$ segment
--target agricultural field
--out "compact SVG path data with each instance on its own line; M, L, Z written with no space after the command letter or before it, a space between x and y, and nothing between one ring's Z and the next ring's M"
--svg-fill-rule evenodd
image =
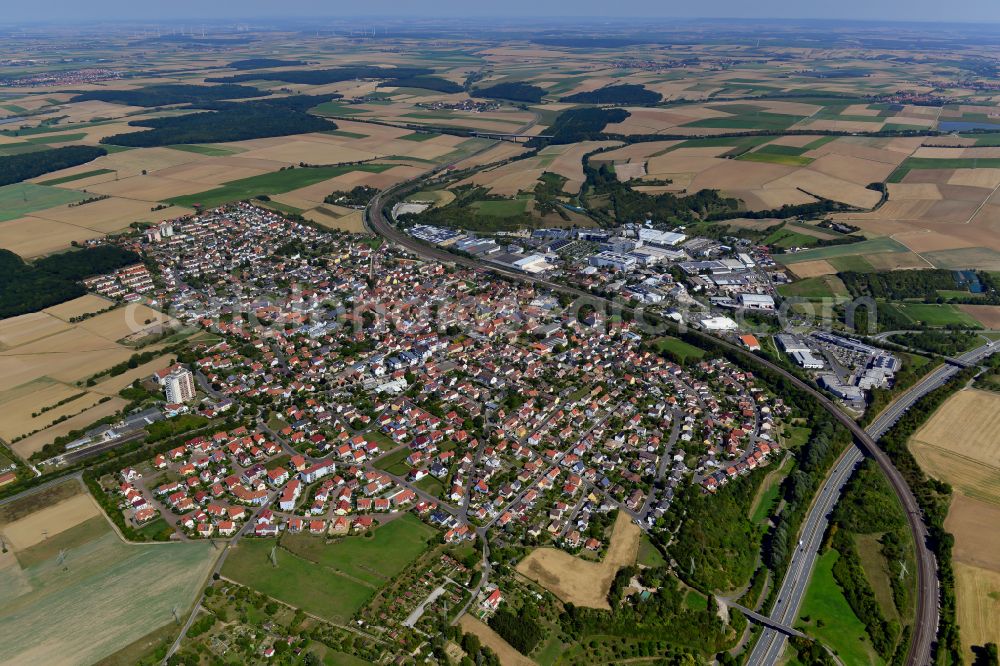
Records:
M594 608L609 609L607 595L613 578L620 568L635 563L638 553L641 531L625 513L621 512L616 520L607 553L601 562L592 562L575 557L561 550L545 547L535 549L516 566L518 572L541 585L565 602Z
M160 313L140 304L119 307L75 323L69 323L71 318L103 311L111 305L111 301L92 295L87 295L42 311L0 321L0 404L6 416L0 423L0 436L8 441L30 433L36 433L12 443L13 450L21 456L29 456L57 437L112 414L127 403L116 394L125 384L121 382L124 375L86 386L87 379L128 358L136 352L125 343L132 337L145 334L173 321ZM125 373L129 381L166 366L168 358L152 360L141 368Z
M345 537L328 544L323 538L310 535L284 535L276 554L278 564L275 568L270 561L271 550L276 544L271 540L244 539L228 557L222 571L224 576L284 602L338 623L345 623L372 598L379 588L408 565L427 548L429 539L437 532L408 514L375 529L372 537L358 536Z
M909 446L923 469L936 478L950 484L955 491L944 526L955 538L953 554L956 579L957 616L967 660L972 661L971 646L1000 640L995 618L1000 606L1000 537L995 527L1000 517L1000 445L995 434L1000 426L1000 396L990 392L966 389L949 398L911 439Z
M147 635L151 629L173 625L173 608L183 614L190 608L218 553L208 543L124 544L87 493L78 485L77 493L47 506L44 492L36 505L12 521L4 515L0 527L9 548L0 558L0 660L9 663L30 663L93 664ZM40 626L59 626L59 631L38 632ZM80 622L79 617L90 617L93 622Z

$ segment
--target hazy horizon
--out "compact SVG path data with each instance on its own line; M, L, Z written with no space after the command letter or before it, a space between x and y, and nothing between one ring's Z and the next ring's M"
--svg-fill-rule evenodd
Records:
M757 0L749 4L743 0L712 0L689 4L659 2L655 0L626 0L616 3L610 15L608 3L595 0L578 0L570 7L552 0L508 0L499 13L495 4L469 3L456 0L426 0L417 6L410 0L379 0L365 4L363 12L345 13L345 8L323 0L292 0L277 8L272 0L177 0L150 6L128 0L93 0L85 4L70 0L50 0L42 13L31 5L12 5L5 8L1 23L36 22L231 20L252 20L312 18L339 19L362 18L492 18L511 19L526 18L643 19L743 19L838 20L961 23L1000 23L1000 4L995 0L966 0L958 14L938 0L891 0L880 2L868 0L842 0L836 3L803 3L799 0Z

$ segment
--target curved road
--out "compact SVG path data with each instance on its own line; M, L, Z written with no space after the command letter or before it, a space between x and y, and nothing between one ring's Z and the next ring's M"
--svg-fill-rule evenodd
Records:
M739 354L749 361L779 374L810 395L839 422L851 431L858 447L844 456L819 493L804 528L803 548L796 550L783 586L789 585L793 588L782 598L771 619L795 617L815 559L815 550L805 548L807 538L812 542L822 537L821 525L825 525L825 517L836 501L850 471L865 454L872 457L879 465L904 508L916 548L918 583L917 613L907 661L908 666L924 666L931 663L931 647L936 635L938 620L938 583L935 559L927 544L927 532L915 498L902 476L877 444L873 435L881 436L919 396L912 388L908 394L912 399L898 399L867 432L829 399L791 373L763 358L752 354L737 345L700 331L692 331L697 335ZM497 266L485 266L476 260L456 255L438 247L427 245L399 230L385 217L385 201L397 193L416 186L423 178L397 185L374 197L365 210L365 224L372 231L418 255L448 263L458 264L479 272L498 274L510 279L542 286L553 291L591 300L608 308L617 307L608 300L585 291ZM958 368L944 364L918 385L930 390L944 383ZM754 661L755 648L749 664L774 663L784 646L784 636L771 640L768 651L771 661ZM993 352L992 344L962 355L959 360L974 361Z
M789 627L795 623L828 523L828 518L854 468L864 456L861 450L856 446L848 450L837 463L817 496L803 525L801 536L801 547L797 545L770 616L773 621ZM897 422L904 412L926 394L940 387L960 371L958 366L945 363L937 367L889 405L866 430L872 440L878 440ZM918 561L921 603L926 598L934 613L917 615L927 626L917 626L926 637L920 644L912 643L909 664L930 664L930 644L936 635L938 596L935 559L929 552L929 559L925 562ZM788 636L766 626L746 661L754 666L777 664ZM959 356L956 360L965 363L973 363L992 353L995 348L991 343ZM927 549L921 542L918 551Z

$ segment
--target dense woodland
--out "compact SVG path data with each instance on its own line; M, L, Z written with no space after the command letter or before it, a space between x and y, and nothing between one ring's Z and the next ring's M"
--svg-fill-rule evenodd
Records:
M906 616L911 602L909 590L900 580L900 563L905 556L903 550L907 541L905 516L888 483L873 461L866 459L857 469L834 513L835 526L832 531L832 547L840 553L832 572L853 611L863 623L876 651L888 661L896 651L896 644L901 632L897 622L888 620L884 611L877 600L859 555L853 534L881 534L882 551L890 570L889 580L892 587L894 604L901 616Z
M107 154L106 150L100 147L84 146L68 146L16 155L0 157L0 186L19 182L45 174L86 163Z
M114 246L102 246L48 256L28 265L17 254L0 248L0 273L4 278L0 283L0 319L36 311L84 295L85 291L79 280L88 276L105 273L141 260L137 254Z
M739 632L745 621L741 615L729 614L734 627L727 626L718 616L714 598L709 596L705 610L695 610L684 603L688 591L683 589L672 572L666 567L645 568L627 567L618 572L609 597L611 611L581 607L568 603L559 619L563 632L581 642L586 642L590 636L613 636L645 641L660 641L684 651L705 657L728 647L732 640L734 628ZM641 601L636 594L624 600L620 595L634 576L645 587L657 590Z
M132 121L129 125L151 128L145 131L115 135L101 139L101 143L137 147L145 147L192 143L226 142L334 130L338 126L332 121L309 114L307 110L331 99L332 95L316 96L297 96L239 103L219 102L200 106L213 110L188 115Z
M180 84L164 84L148 86L133 90L95 90L82 93L71 98L70 102L99 101L121 104L132 106L151 107L170 105L199 103L231 99L240 99L269 96L269 92L246 86L230 85L211 86Z
M448 94L459 93L464 90L463 86L443 78L435 76L411 76L390 79L383 84L384 86L414 88L429 90Z
M678 573L686 583L706 593L738 588L749 580L754 570L761 540L761 533L749 518L754 497L764 474L760 472L746 476L741 476L723 486L714 494L705 494L700 486L691 484L681 490L671 507L671 512L683 510L684 514L680 527L673 535L669 529L656 535L666 549L671 558L678 562ZM675 518L671 513L668 517L668 524Z
M558 115L548 131L552 138L544 140L534 140L539 146L545 143L556 144L567 144L604 138L603 133L608 124L622 122L630 116L629 112L623 109L578 108L567 110Z
M480 88L475 88L469 93L473 97L506 100L537 104L541 101L546 91L540 87L520 82L508 82Z
M618 84L604 87L596 90L577 93L561 98L560 102L598 104L643 105L653 105L659 103L662 99L662 94L646 89L643 85L633 84Z
M287 60L271 58L250 58L231 62L226 66L230 68L240 70L245 70L260 69L274 67L299 66L308 64L304 61L296 60Z
M679 197L671 193L648 194L634 190L631 186L618 180L611 167L603 163L600 167L585 166L586 179L585 188L588 200L592 202L596 199L607 198L608 209L618 223L651 220L656 223L691 222L709 217L715 212L738 208L739 202L735 199L721 197L717 190L705 190L683 197Z
M896 334L889 337L890 341L901 345L945 356L956 356L972 348L983 341L976 333L965 331L922 330L917 332Z
M432 69L413 67L403 67L387 68L365 65L353 65L329 69L315 70L302 70L270 71L241 74L225 77L205 78L208 83L239 83L249 81L267 80L310 85L322 85L355 79L373 79L404 78L434 74Z
M916 271L860 272L844 272L839 275L853 298L868 296L878 299L901 300L912 298L937 299L937 290L953 290L957 289L954 271L941 269L929 269Z
M708 219L712 221L719 221L737 218L760 219L787 219L795 217L815 218L820 217L832 212L851 211L851 207L842 203L823 199L815 202L803 204L787 204L775 209L757 211L741 210L734 210L722 211L711 215Z
M324 203L344 206L365 207L379 191L377 188L361 185L359 185L346 192L337 190L324 198Z

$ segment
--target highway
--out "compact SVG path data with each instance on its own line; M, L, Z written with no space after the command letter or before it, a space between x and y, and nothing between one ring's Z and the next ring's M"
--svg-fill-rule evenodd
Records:
M828 518L854 468L863 459L863 452L856 446L852 446L838 461L815 500L804 522L801 534L802 546L797 546L779 591L770 617L773 622L790 626L795 624L828 523ZM938 366L890 404L865 431L876 442L898 421L902 414L926 394L940 387L960 371L958 366L946 363ZM766 627L745 663L755 666L776 664L780 658L788 636L772 628ZM928 615L926 621L933 623L929 638L932 642L937 626L936 602L938 597L936 563L931 554L928 568L921 577L921 598L934 599L933 616ZM992 344L986 344L957 358L961 363L974 363L991 354L995 348ZM907 663L930 664L929 640L926 653L914 644L911 648L911 659L916 648L923 656Z
M695 334L740 355L750 363L765 367L783 376L798 388L808 393L839 422L851 431L856 443L838 463L819 492L803 528L803 546L795 551L771 619L781 624L787 618L795 619L816 558L816 552L826 524L826 517L840 496L843 486L857 462L865 455L872 457L882 470L905 510L909 528L916 547L916 571L918 578L915 622L906 662L907 666L924 666L931 663L932 644L936 636L938 623L938 585L936 561L927 544L927 530L922 520L918 504L906 482L877 444L873 435L880 436L923 394L945 383L959 368L944 364L890 405L882 416L866 431L831 400L790 372L725 340L694 330ZM477 260L453 254L439 247L427 245L399 230L387 219L384 209L385 202L397 193L420 184L423 178L396 185L374 197L365 210L365 225L372 231L420 256L463 266L482 273L497 274L510 279L548 288L552 291L586 299L607 309L619 307L609 300L579 289L493 265L486 267ZM775 664L785 646L785 635L766 631L748 659L751 665ZM958 360L972 364L994 351L992 343L962 355Z

